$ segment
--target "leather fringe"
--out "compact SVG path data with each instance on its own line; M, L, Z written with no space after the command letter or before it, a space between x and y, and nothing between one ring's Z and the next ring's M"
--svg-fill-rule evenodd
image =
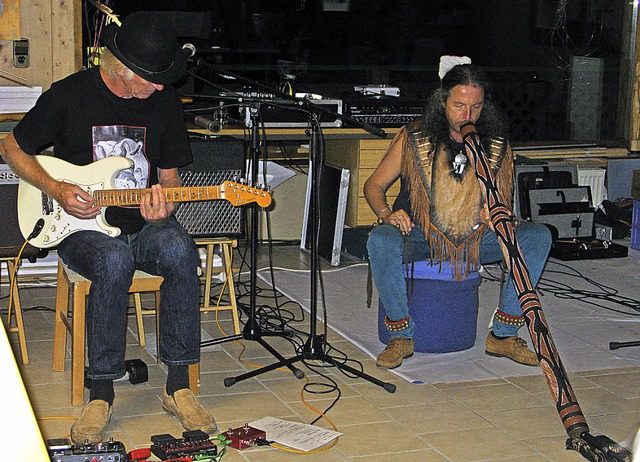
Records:
M456 281L464 280L469 274L478 270L480 266L479 261L479 248L485 229L485 225L481 225L462 243L456 247L442 232L435 227L431 226L429 230L429 241L431 254L430 256L432 264L437 263L442 267L443 261L448 261L452 268L452 272Z

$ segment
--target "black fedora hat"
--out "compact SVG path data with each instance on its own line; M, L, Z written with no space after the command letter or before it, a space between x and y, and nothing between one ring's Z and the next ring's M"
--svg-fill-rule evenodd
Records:
M148 12L140 11L132 13L125 18L120 26L112 22L104 28L101 37L101 42L126 66L139 76L150 82L163 85L172 83L178 80L183 76L186 69L186 58L176 38L176 34L171 24L162 17Z

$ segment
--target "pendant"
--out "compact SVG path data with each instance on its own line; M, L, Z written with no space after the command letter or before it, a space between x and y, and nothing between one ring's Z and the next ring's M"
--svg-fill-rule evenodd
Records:
M467 157L461 152L455 156L453 164L453 169L455 174L459 174L459 175L463 173L465 166L467 162Z

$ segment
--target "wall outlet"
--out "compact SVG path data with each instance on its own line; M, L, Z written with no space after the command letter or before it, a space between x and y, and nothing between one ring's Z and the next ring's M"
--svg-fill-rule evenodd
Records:
M30 40L26 39L13 40L13 60L15 68L28 68L30 65L30 58L29 41Z

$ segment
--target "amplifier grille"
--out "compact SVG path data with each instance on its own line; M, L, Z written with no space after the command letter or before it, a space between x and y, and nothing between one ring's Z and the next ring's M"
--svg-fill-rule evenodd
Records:
M176 217L189 234L196 237L206 237L239 236L242 232L243 207L234 207L229 201L223 200L191 202L181 204L176 213ZM193 171L181 169L180 174L183 186L207 186L218 185L227 180L233 180L242 176L242 170Z

